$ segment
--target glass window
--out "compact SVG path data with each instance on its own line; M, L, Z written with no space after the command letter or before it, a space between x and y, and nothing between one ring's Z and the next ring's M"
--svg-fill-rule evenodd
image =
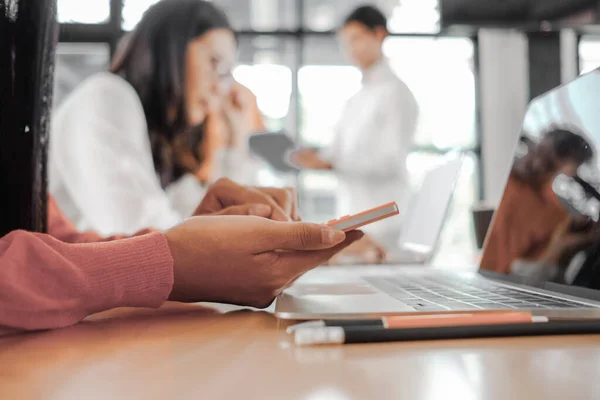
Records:
M594 36L586 35L581 37L579 48L579 56L580 72L585 73L597 68L600 67L600 36Z
M109 45L105 43L60 43L57 47L56 56L55 79L54 104L56 107L64 100L69 93L87 77L98 72L108 69L110 58L110 52Z
M136 24L139 22L142 17L144 12L151 6L160 0L124 0L123 2L122 27L124 30L129 31L135 28Z
M389 59L398 76L411 88L419 104L421 115L416 135L416 144L424 146L431 146L439 148L460 147L473 147L476 141L475 128L476 105L475 78L473 65L474 47L472 40L465 38L437 38L425 37L421 38L389 37L384 44L384 53Z
M110 7L109 0L58 0L57 6L58 14L58 21L61 23L103 23L109 21L110 11Z
M388 30L393 33L435 33L439 31L439 22L440 18L438 0L377 0L369 2L381 10L388 18ZM345 18L354 9L365 4L365 0L304 0L304 25L307 29L315 31L324 31L337 30Z
M298 27L298 22L296 4L295 0L214 0L212 1L224 10L235 30L247 30L264 31L275 30L294 29Z
M296 131L295 126L296 122L294 105L292 101L294 97L293 82L294 66L296 62L296 44L294 40L278 37L257 35L259 36L243 36L239 38L239 55L238 60L239 64L234 71L235 79L247 87L256 95L258 106L264 117L266 126L270 130L278 130L285 129L293 136Z
M297 64L296 49L297 44L295 40L287 37L260 35L241 35L239 39L239 46L238 65L234 70L234 78L253 92L257 99L258 106L262 114L267 130L276 131L283 130L293 138L296 134L296 110L294 82L295 66ZM265 163L257 175L259 184L267 186L294 185L290 176L279 175Z
M283 29L295 29L298 25L295 0L213 0L227 15L234 29L239 30L244 30L265 31ZM123 30L132 30L141 18L146 9L159 0L125 0L123 14Z

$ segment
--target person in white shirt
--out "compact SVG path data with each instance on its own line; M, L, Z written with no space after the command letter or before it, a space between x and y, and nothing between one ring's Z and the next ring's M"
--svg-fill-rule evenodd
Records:
M336 128L334 140L330 146L319 151L312 149L302 149L291 154L291 161L302 168L334 170L340 179L341 189L338 193L338 213L355 213L394 200L402 204L410 193L407 175L406 160L413 143L418 121L419 109L416 99L407 85L396 76L382 50L384 40L388 36L386 16L372 5L358 8L347 17L339 33L340 43L351 62L361 69L363 74L362 87L346 104ZM387 248L394 246L400 229L397 219L389 219L364 229Z
M233 82L231 73L236 51L236 41L226 15L211 2L200 0L162 0L150 7L125 43L109 72L100 73L87 79L58 108L53 121L50 146L49 189L67 216L82 230L94 230L106 236L118 232L131 234L148 225L164 231L188 216L177 211L165 189L175 180L177 171L196 155L190 143L200 142L206 115L218 107ZM175 189L187 194L190 204L199 203L203 193L193 172L186 174Z

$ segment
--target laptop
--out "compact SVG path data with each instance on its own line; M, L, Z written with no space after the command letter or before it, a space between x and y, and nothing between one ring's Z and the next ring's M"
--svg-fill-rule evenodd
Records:
M495 310L522 310L554 318L600 318L600 183L598 168L598 153L600 138L600 68L533 100L526 113L522 132L532 143L524 154L516 151L501 201L488 232L478 270L466 266L462 269L404 266L320 267L304 275L278 297L275 309L276 316L284 319L357 318L417 313L472 312Z
M402 221L403 230L398 240L398 248L389 252L388 261L399 264L425 264L431 261L439 244L439 239L451 205L456 184L459 178L465 155L457 152L451 152L445 156L439 164L427 172L419 189L409 202L406 209L410 211Z

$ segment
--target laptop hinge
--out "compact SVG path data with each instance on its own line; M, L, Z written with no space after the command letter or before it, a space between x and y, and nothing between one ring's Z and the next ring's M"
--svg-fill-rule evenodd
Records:
M593 290L588 288L561 284L556 283L552 282L547 282L543 285L543 289L563 294L568 295L584 298L590 300L600 301L600 292L597 290Z

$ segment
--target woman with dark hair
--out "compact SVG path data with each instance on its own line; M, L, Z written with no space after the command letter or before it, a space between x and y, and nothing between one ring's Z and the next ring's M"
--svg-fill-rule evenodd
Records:
M119 232L131 233L149 225L163 230L171 227L183 218L174 208L165 189L179 174L177 166L188 172L194 168L195 149L200 143L205 119L209 112L217 108L233 82L231 72L235 57L236 41L226 16L212 3L201 0L163 0L148 9L134 31L127 38L108 72L99 73L83 82L58 109L54 119L50 152L50 190L65 213L81 229L92 229L103 234ZM195 193L190 192L190 196L201 197L194 177Z

